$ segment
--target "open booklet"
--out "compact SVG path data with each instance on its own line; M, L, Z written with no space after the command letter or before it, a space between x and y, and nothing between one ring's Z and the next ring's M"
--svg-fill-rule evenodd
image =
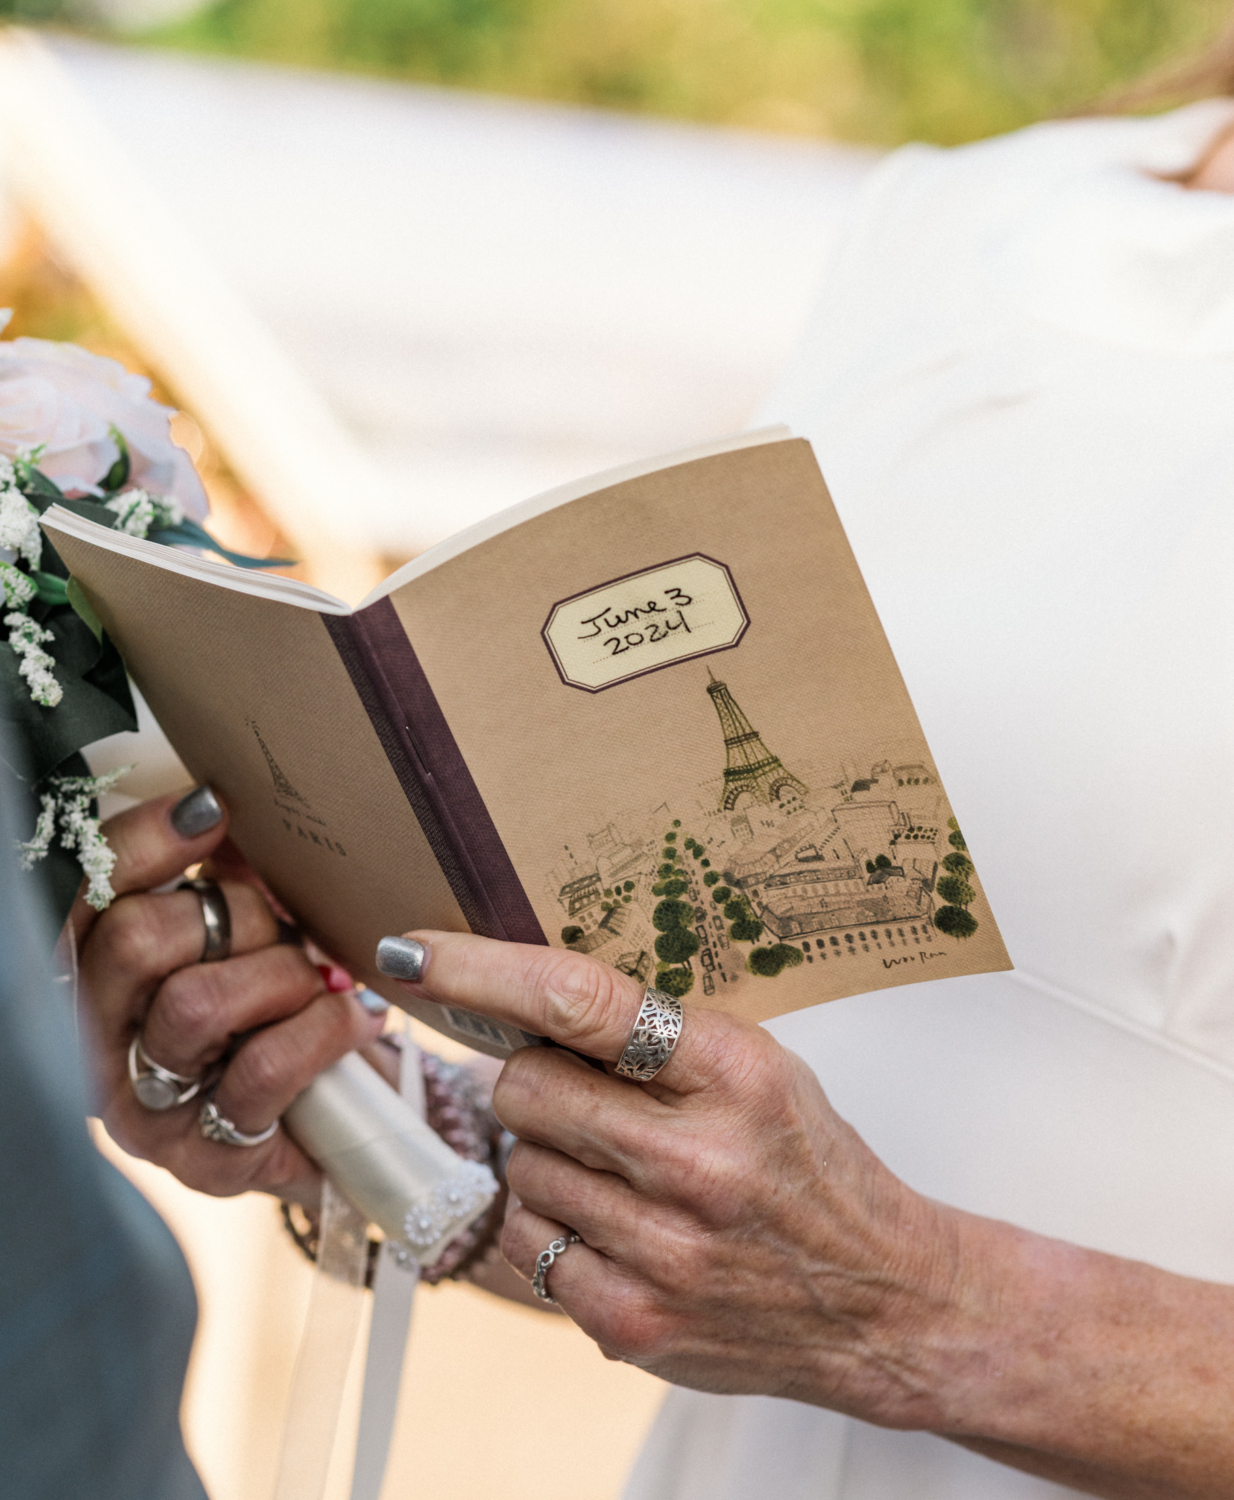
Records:
M690 1001L756 1019L889 985L1011 967L900 674L808 444L774 428L596 477L514 507L413 559L354 609L303 582L253 573L108 530L57 506L43 527L90 600L175 749L196 779L211 784L230 808L234 841L308 932L360 978L430 1024L497 1056L531 1039L478 1015L416 1003L373 968L378 938L416 928L445 928L576 949Z

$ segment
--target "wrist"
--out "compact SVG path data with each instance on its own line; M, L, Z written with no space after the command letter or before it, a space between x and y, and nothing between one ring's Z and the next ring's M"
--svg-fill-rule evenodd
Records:
M1059 1427L1060 1409L1074 1401L1083 1365L1095 1352L1088 1335L1095 1321L1101 1322L1111 1289L1102 1274L1102 1267L1128 1264L1001 1222L934 1204L945 1223L954 1253L947 1289L936 1283L919 1327L914 1356L923 1395L919 1421L911 1425L954 1438L1032 1447Z

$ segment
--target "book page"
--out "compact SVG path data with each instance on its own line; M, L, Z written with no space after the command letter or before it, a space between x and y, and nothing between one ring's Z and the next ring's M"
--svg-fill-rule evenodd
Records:
M372 967L379 938L419 925L463 930L467 925L325 626L306 596L280 600L250 587L234 589L175 563L176 553L150 545L155 557L114 545L114 534L74 517L71 531L50 512L44 523L56 548L84 589L164 731L196 781L210 783L229 810L234 841L306 931L362 981L402 1002L407 998Z
M660 987L756 1020L845 995L921 980L1011 967L998 930L904 685L808 444L796 440L761 443L630 478L530 517L410 578L389 596L545 935Z
M356 608L360 610L473 547L523 523L593 492L609 489L616 485L665 468L674 467L699 458L782 440L792 435L787 427L778 425L748 431L672 453L619 466L557 487L509 507L457 533L409 561L370 592Z

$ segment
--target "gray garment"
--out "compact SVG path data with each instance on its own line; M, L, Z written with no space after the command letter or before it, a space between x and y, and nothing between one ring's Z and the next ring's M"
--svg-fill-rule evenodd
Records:
M184 1450L179 1427L179 1404L195 1321L195 1301L186 1265L167 1228L133 1187L95 1152L86 1131L87 1091L77 1051L71 1007L50 976L51 937L31 882L16 868L10 774L0 761L0 1494L7 1500L202 1500L205 1494Z

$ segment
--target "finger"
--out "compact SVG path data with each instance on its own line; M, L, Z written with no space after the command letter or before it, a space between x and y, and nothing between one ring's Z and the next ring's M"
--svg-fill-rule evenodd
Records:
M313 1202L319 1190L320 1170L282 1128L267 1142L252 1148L237 1148L206 1140L201 1134L198 1113L200 1101L160 1116L141 1109L133 1098L118 1097L104 1117L109 1135L128 1153L167 1169L190 1189L224 1198L255 1189L272 1193L291 1201Z
M418 932L407 935L425 947L426 957L419 980L406 986L420 998L475 1011L605 1061L617 1062L628 1043L645 994L645 987L625 974L578 953L546 947L507 943L462 933ZM688 1008L679 1044L655 1080L662 1086L682 1092L705 1087L714 1077L713 1026L699 1023L699 1017L713 1014Z
M248 885L260 892L277 917L288 923L294 922L291 915L249 863L231 839L227 836L214 848L203 865L202 875L217 881L229 880Z
M102 829L117 860L109 881L117 895L161 886L207 856L225 837L228 820L226 810L210 788L201 786L183 795L174 794L150 800L109 819ZM99 915L79 897L70 916L76 940L80 943Z
M511 1154L506 1173L510 1189L524 1207L549 1220L559 1221L580 1233L591 1248L613 1259L627 1261L640 1235L639 1224L647 1215L631 1185L615 1174L594 1170L559 1152L525 1141L518 1141Z
M169 1070L187 1076L196 1076L220 1058L237 1036L293 1017L326 991L319 973L300 950L284 946L267 946L261 950L219 963L196 964L172 974L159 988L142 1025L142 1044L148 1056Z
M214 1095L219 1111L245 1133L257 1133L281 1114L318 1074L347 1053L374 1040L383 1028L384 1017L371 1015L352 994L337 994L324 992L293 1017L262 1030L245 1042L229 1063Z
M643 1186L647 1160L655 1158L673 1112L670 1106L628 1081L590 1068L560 1049L523 1048L508 1058L493 1091L493 1109L502 1125L516 1137L564 1153L590 1168L615 1173Z
M592 1338L609 1358L626 1358L618 1333L639 1323L649 1309L648 1295L635 1279L622 1272L612 1261L581 1240L559 1253L546 1274L546 1290L563 1311ZM521 1204L512 1198L501 1237L502 1254L529 1282L535 1274L537 1257L555 1240L571 1233L568 1227Z
M206 938L199 897L192 890L124 896L102 914L81 956L81 986L95 1010L100 1031L112 1041L128 1046L128 1029L144 1015L153 993L167 974L199 962ZM239 956L268 946L277 940L277 923L259 894L250 887L228 883L221 887L231 918L231 952Z

